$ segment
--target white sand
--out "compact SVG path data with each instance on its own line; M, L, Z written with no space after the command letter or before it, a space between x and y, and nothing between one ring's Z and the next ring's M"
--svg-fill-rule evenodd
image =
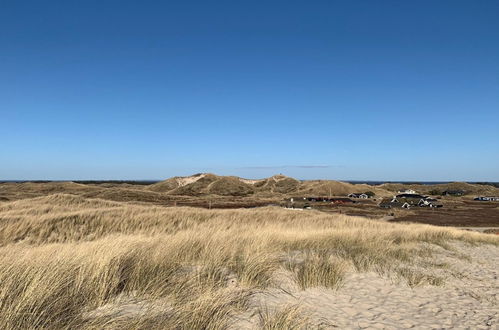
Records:
M175 179L179 186L181 187L195 182L206 176L206 174L202 174L197 176L179 177L176 177Z
M307 313L316 324L329 324L326 328L333 326L343 329L403 329L407 328L420 329L499 329L499 248L491 246L470 247L463 244L455 244L456 248L472 259L458 258L454 253L438 248L439 252L435 261L448 263L450 267L438 271L447 278L443 286L426 286L411 288L405 283L384 278L374 273L350 273L346 279L343 287L336 291L323 288L312 288L300 291L291 281L282 281L284 290L275 289L255 296L253 303L255 309L275 310L287 305L298 305ZM235 328L255 328L256 320L247 320L237 323Z

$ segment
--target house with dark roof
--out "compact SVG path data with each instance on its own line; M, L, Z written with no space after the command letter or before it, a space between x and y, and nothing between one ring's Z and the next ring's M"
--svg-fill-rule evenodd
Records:
M353 198L357 198L368 199L369 197L370 196L364 193L352 193L348 195L348 197Z
M380 203L379 206L383 208L398 208L402 207L403 203L399 202L396 198L383 198Z

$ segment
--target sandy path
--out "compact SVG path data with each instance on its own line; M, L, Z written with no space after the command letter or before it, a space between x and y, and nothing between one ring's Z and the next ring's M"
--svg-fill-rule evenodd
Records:
M443 286L424 286L411 289L407 284L380 277L374 273L350 273L343 287L337 291L321 288L312 288L305 290L298 290L290 281L284 291L276 289L260 295L254 301L256 308L277 309L285 305L295 304L300 306L311 314L316 323L334 324L337 328L348 329L399 329L403 328L424 329L499 329L499 248L491 246L470 247L460 243L454 247L471 258L457 258L455 254L439 248L435 261L448 263L449 267L439 271L444 273L446 280Z

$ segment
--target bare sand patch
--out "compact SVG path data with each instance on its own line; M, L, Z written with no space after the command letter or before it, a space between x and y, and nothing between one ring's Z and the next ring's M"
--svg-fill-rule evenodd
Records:
M280 275L281 288L274 288L253 297L251 306L256 310L267 310L278 311L284 306L296 306L308 319L309 325L335 327L346 329L398 329L403 328L426 329L496 329L499 325L499 310L498 306L499 290L499 248L491 245L472 246L461 243L452 243L453 251L435 247L435 262L445 266L437 271L438 276L445 276L445 283L437 286L425 284L416 286L411 288L405 280L390 276L383 276L374 272L361 273L357 272L348 272L342 286L337 290L316 287L302 290L284 275ZM234 328L258 328L255 315L252 323L246 320L236 324Z

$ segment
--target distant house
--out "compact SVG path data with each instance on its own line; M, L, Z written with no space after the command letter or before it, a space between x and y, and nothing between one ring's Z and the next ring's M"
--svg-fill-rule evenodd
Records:
M385 208L401 208L404 203L399 202L396 198L383 198L379 205L380 207Z
M404 189L406 190L402 190L398 191L398 194L416 194L416 191L415 191L411 189Z
M368 199L369 197L370 196L364 193L352 193L348 195L348 197L353 198L357 198Z
M462 190L447 190L441 193L443 194L441 195L446 196L461 196L465 195L466 192Z
M480 196L482 197L478 197L474 198L474 200L479 201L499 201L499 197L485 196Z
M422 199L418 202L418 206L421 207L442 207L442 205L437 203L439 202L438 201L434 199L426 198L428 199Z

